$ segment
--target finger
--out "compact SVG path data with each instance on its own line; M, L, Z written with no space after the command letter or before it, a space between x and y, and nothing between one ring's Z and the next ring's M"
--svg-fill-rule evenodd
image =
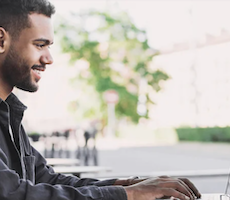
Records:
M159 176L159 178L172 178L166 175L161 175L163 176Z
M186 195L174 189L170 188L160 188L158 192L159 192L159 195L164 196L162 197L167 196L177 198L183 200L190 200L190 198Z
M191 199L195 199L195 197L193 193L188 187L189 186L185 186L187 185L181 182L184 182L177 179L171 179L173 180L168 181L170 180L161 183L160 186L166 188L172 188L176 190L181 193L185 194L187 196Z
M174 178L165 176L161 176L167 178L164 180L169 180L174 181L172 180L176 181L174 180L179 181L183 186L184 184L184 186L190 194L190 198L195 199L196 197L200 198L201 196L197 189L196 188L188 179L184 178ZM196 189L198 193L195 193L194 189L193 191L194 187ZM191 187L193 188L190 188Z
M193 192L196 196L197 198L201 198L201 195L197 188L195 186L189 179L185 178L178 178L181 180L187 185L188 185L188 186Z
M180 182L180 183L184 185L184 187L188 188L187 189L193 197L195 200L196 196L196 195L192 189L187 185L188 184L183 181L184 180L178 179Z

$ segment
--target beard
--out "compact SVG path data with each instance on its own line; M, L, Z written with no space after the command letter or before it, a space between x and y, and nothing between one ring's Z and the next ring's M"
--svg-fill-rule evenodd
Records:
M26 60L20 57L18 52L15 50L13 46L11 46L7 55L4 62L3 61L2 74L3 80L8 83L11 87L16 87L25 91L32 92L34 92L38 90L38 84L34 83L31 76L31 72L32 68L26 61Z

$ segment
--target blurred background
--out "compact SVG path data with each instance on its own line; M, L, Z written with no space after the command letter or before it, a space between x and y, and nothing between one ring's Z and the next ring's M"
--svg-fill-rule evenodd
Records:
M144 176L164 174L190 176L203 192L223 192L227 179L228 169L230 165L229 155L230 125L229 113L230 109L230 1L218 0L203 1L177 0L84 0L50 0L56 7L56 14L54 18L55 42L51 49L55 63L48 67L42 78L38 92L30 94L19 91L14 91L28 107L25 115L24 124L30 137L35 146L47 157L76 157L81 161L81 165L95 165L112 167L112 172L93 175L99 177L139 175Z

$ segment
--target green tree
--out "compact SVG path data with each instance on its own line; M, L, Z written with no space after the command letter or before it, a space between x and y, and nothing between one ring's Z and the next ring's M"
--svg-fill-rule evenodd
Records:
M147 84L147 89L145 93L147 99L146 102L147 105L153 103L149 95L153 90L158 91L160 90L159 82L169 78L167 74L159 70L154 70L151 66L154 56L158 55L157 51L149 46L146 32L137 28L128 15L124 12L109 12L89 11L81 14L71 14L71 20L65 19L59 19L58 24L55 30L57 35L60 40L62 51L66 53L70 54L70 63L75 64L81 62L88 67L82 67L80 71L72 81L79 80L83 81L95 89L99 95L100 101L100 110L106 117L106 104L103 98L103 93L109 89L115 89L119 94L119 102L116 106L116 113L117 117L125 116L129 118L134 122L138 122L140 117L144 117L148 118L148 105L146 115L140 116L137 112L138 98L141 91L140 84L140 80L145 80ZM91 109L90 113L96 114Z

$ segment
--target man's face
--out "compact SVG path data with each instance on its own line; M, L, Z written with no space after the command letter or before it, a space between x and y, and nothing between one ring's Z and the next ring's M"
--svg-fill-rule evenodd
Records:
M23 90L33 92L37 91L38 87L38 82L41 78L41 72L45 70L47 64L51 64L53 61L49 51L49 47L53 42L53 31L51 23L51 19L43 15L39 14L31 14L29 16L31 23L31 27L26 29L22 30L18 39L11 41L11 44L4 61L0 72L3 80L9 86L13 88L15 86Z

